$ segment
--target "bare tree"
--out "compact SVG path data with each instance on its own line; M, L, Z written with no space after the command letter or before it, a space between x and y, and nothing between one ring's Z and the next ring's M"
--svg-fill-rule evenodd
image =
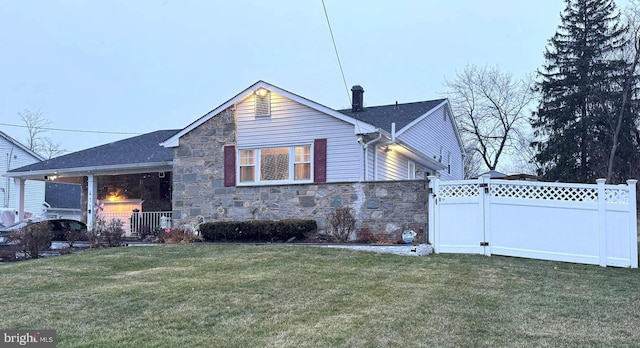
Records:
M467 179L478 177L482 170L482 159L480 155L479 151L477 151L477 141L471 140L465 147L465 155L463 159L464 175L466 180Z
M27 143L27 147L45 158L49 159L65 152L61 147L61 143L55 143L49 138L42 135L47 131L51 123L51 121L42 116L43 112L39 110L33 111L26 109L17 113L17 114L25 124L28 132Z
M495 170L504 154L521 154L520 148L523 143L522 139L527 137L529 127L528 118L528 107L535 98L535 94L531 87L533 81L531 77L516 81L512 78L511 74L501 72L495 67L479 67L469 64L461 73L457 73L455 80L451 81L445 80L445 86L449 89L448 94L456 119L462 137L467 146L472 145L472 149L468 149L469 152L476 151L488 169Z

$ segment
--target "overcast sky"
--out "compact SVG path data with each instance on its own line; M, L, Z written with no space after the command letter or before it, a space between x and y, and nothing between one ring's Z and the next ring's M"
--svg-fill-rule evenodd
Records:
M349 108L349 101L336 58L321 0L223 1L130 1L1 0L0 8L0 129L24 143L26 130L4 124L22 124L17 112L25 109L42 111L53 128L95 131L143 133L161 129L181 129L260 79L332 108ZM444 97L444 79L451 79L468 64L493 65L518 77L534 72L542 65L545 46L556 30L565 1L462 0L366 1L325 0L348 87L358 83L365 88L365 106L429 100ZM46 135L71 152L132 136L49 131Z

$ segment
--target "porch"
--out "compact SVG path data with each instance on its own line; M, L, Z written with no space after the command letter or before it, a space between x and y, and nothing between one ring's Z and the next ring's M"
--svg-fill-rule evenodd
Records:
M108 222L117 219L123 223L124 237L137 237L141 235L148 235L152 232L167 228L172 227L172 211L144 212L137 212L106 212L98 214L98 217Z

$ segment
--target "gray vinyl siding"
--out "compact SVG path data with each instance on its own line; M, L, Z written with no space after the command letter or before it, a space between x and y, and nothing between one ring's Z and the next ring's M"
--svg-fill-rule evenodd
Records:
M38 162L40 161L21 148L15 145L4 137L0 137L0 208L17 209L16 204L16 191L13 179L1 176L9 170L17 168ZM45 187L45 183L41 181L34 181L30 180L25 183L25 211L31 212L35 215L40 215L43 210Z
M236 112L237 122L237 145L239 149L294 145L295 144L312 144L314 139L327 138L327 182L357 181L361 179L363 171L362 154L362 148L356 141L353 125L320 112L284 97L271 91L271 116L255 116L253 95L249 96L237 104Z
M377 180L403 180L407 179L407 159L395 151L385 152L383 147L379 147L378 153L378 157Z
M440 158L440 149L442 146L442 162L446 167L447 163L447 154L451 152L451 174L448 174L446 168L440 171L440 178L444 180L454 180L463 179L463 174L462 151L457 140L456 134L450 119L450 115L445 119L445 105L440 108L398 136L399 139L413 146L418 150L436 159Z

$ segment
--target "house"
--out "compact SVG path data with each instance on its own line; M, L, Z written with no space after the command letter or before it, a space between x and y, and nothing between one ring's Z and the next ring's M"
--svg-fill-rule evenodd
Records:
M45 184L45 210L44 214L46 219L70 219L79 221L82 219L81 202L81 185L47 181Z
M2 211L0 222L6 225L10 224L18 220L42 213L44 200L45 191L44 182L30 181L23 187L18 189L24 190L25 194L20 207L16 206L16 188L12 180L6 176L0 179L0 207ZM7 171L38 162L45 159L5 133L0 130L0 176L4 175ZM18 210L24 213L20 215L16 216Z
M162 142L163 147L174 148L173 197L173 217L179 222L191 222L199 214L213 220L283 219L304 217L315 219L321 229L326 227L326 216L334 208L344 206L353 208L359 228L369 228L372 232L394 235L406 228L424 229L426 222L427 196L426 175L438 175L444 179L463 179L463 148L448 101L444 99L427 102L370 107L364 107L364 89L360 86L352 87L353 103L351 110L335 110L260 80Z
M163 131L166 137L154 143L139 147L141 162L146 163L144 154L163 151L162 167L140 167L131 172L131 165L118 158L111 158L112 151L99 161L94 160L96 148L85 150L75 154L73 167L57 168L69 161L62 156L43 163L14 170L8 174L19 180L55 175L57 180L85 181L86 198L87 221L91 222L96 209L104 209L104 203L132 200L129 212L132 218L148 212L143 193L149 195L148 190L161 190L158 196L167 194L158 187L141 188L133 195L134 180L126 180L125 174L135 174L135 179L154 174L170 179L169 191L170 209L174 225L194 224L200 215L208 221L229 220L311 218L317 221L321 229L327 228L326 217L334 208L344 206L352 207L359 226L375 233L395 234L407 228L425 231L428 189L425 178L431 174L444 179L463 179L463 148L447 99L372 107L364 106L364 88L354 85L352 109L335 110L260 80L179 131ZM126 146L117 141L112 147L122 149ZM124 141L139 141L145 135ZM145 201L139 208L134 204Z

